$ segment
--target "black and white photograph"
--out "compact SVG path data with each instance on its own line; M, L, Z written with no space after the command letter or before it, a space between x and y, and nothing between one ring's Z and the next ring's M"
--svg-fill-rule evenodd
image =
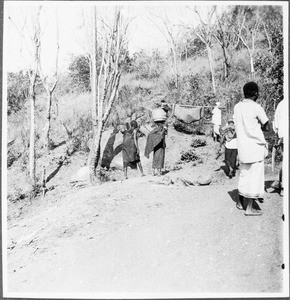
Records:
M113 299L260 298L289 297L289 57L289 3L285 1L7 1L3 3L2 97L2 156L1 183L2 285L3 297L18 298Z

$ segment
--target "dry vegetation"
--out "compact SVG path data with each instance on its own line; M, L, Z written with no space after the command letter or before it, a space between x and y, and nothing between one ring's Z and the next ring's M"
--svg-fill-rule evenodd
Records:
M180 70L178 88L175 83L175 77L165 61L171 59L171 53L164 57L156 49L150 53L142 51L136 53L131 57L127 56L127 62L121 78L119 89L119 95L106 125L105 130L122 123L129 118L137 118L140 125L150 124L151 120L150 110L154 108L155 103L163 99L170 103L175 103L212 106L217 100L221 102L223 107L223 124L232 113L234 105L242 99L241 86L252 78L249 59L246 48L240 43L235 49L230 47L228 51L230 66L228 78L224 78L223 59L222 52L218 43L213 39L212 46L212 55L217 89L215 95L212 90L211 74L205 49L198 41L198 37L193 34L187 45L187 57L180 49ZM91 116L92 100L89 78L89 60L80 56L71 58L71 66L67 73L59 74L59 80L53 96L51 114L50 153L46 153L41 139L45 122L45 93L39 78L36 87L36 153L37 167L36 171L37 183L36 192L39 192L42 182L43 166L40 162L53 165L53 160L63 160L73 164L73 159L68 159L72 154L80 152L86 157L89 151L89 142L92 137L92 120ZM26 95L28 80L27 76L23 73L9 73L8 92L8 189L9 199L16 201L30 196L28 172L29 154L29 128L30 124L29 105ZM271 49L269 50L267 37L261 26L259 30L254 58L255 78L259 85L261 90L260 102L271 119L276 105L283 97L283 50L282 27L282 14L279 7L264 7L262 12L256 7L249 7L248 14L257 15L266 23L271 41ZM208 121L201 132L196 124L185 126L170 118L170 123L180 132L209 134L209 126ZM239 7L233 7L227 16L242 15L244 11L239 11ZM266 137L272 146L274 140L273 132ZM210 107L205 118L210 121ZM227 32L232 32L230 26ZM249 26L252 21L248 20Z

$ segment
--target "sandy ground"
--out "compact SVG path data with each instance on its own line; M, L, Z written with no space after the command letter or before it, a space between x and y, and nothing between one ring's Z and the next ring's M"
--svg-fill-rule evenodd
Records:
M264 203L258 203L264 214L259 217L246 217L243 211L236 209L237 189L238 176L230 180L219 167L223 165L222 158L215 160L215 146L208 136L206 146L195 150L204 159L202 164L183 163L180 170L172 171L180 156L180 151L188 149L193 137L172 131L168 134L166 164L171 171L165 175L176 183L167 185L160 184L163 177L152 177L150 167L152 161L141 157L146 175L142 178L136 170L129 170L129 180L123 180L121 171L115 171L116 181L86 188L69 188L69 180L74 172L83 164L84 158L79 156L61 170L51 182L56 188L48 193L44 199L35 199L31 204L9 205L8 238L8 293L48 293L52 296L64 293L74 293L76 298L83 293L142 293L145 298L148 293L220 293L271 293L282 292L283 234L283 198L276 193L265 193ZM194 181L202 174L211 174L213 181L209 186L185 186L179 183L177 178L183 178ZM278 176L271 173L270 166L266 164L266 187ZM145 139L140 139L140 148L144 149ZM115 157L114 161L116 166L120 158Z

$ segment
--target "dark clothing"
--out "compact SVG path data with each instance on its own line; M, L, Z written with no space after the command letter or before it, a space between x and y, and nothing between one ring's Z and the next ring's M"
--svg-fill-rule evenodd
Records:
M160 169L164 168L165 156L165 146L164 148L162 143L161 141L154 149L153 152L153 158L152 167L156 169Z
M231 170L232 168L235 173L236 168L237 158L238 150L236 149L227 149L225 146L225 161L226 165L231 167Z
M137 163L141 162L140 161L140 157L136 146L134 140L134 131L132 130L126 130L123 134L122 155L123 153L123 166L126 167L130 166L133 170L137 168Z
M148 135L145 150L145 157L149 158L150 153L153 151L153 168L160 169L164 168L165 153L165 149L166 145L165 140L165 129L163 125L158 125L158 127L153 129Z

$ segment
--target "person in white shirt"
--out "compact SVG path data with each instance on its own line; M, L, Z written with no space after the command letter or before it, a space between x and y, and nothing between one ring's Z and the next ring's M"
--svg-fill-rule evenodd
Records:
M220 133L221 119L221 113L220 102L216 102L216 106L214 108L212 112L212 116L213 130L213 140L215 141L219 141L220 137Z
M253 208L253 203L256 199L263 198L264 192L264 159L267 155L267 144L262 131L269 131L269 121L263 108L259 104L255 103L259 96L259 92L258 85L254 82L248 82L243 88L245 98L234 106L234 119L237 136L237 143L239 156L240 168L239 180L238 184L239 198L237 205L237 209L243 209L243 205L242 205L244 198L247 198L247 204L245 214L247 216L258 216L262 214L262 212Z
M287 112L286 101L283 99L284 100L280 101L276 109L273 122L273 128L278 137L278 140L275 146L276 147L281 147L283 153L284 143L284 138L286 134L287 123L286 125ZM282 161L282 166L279 172L279 179L272 184L272 186L280 191L280 195L283 196L284 189L283 178L282 173L283 175L283 163Z
M222 131L222 135L220 143L220 148L219 152L221 152L222 145L225 144L225 162L228 169L228 174L229 178L230 178L234 177L236 172L237 158L238 151L237 148L237 138L235 128L234 121L231 117L228 122L226 126L222 128L221 133Z

